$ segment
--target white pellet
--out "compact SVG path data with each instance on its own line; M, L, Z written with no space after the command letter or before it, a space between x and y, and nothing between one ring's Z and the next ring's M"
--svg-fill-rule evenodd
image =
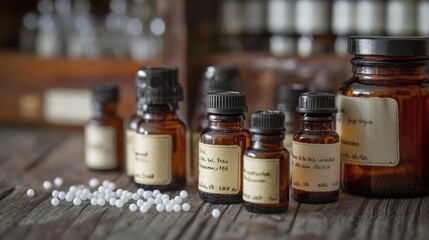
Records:
M215 208L214 210L213 208L211 215L212 213L212 217L217 218L221 215L221 213L219 209Z
M107 186L109 185L110 181L106 180L103 180L102 182L102 186L108 187Z
M90 190L86 188L82 190L82 193L87 194L91 193L90 192Z
M87 198L90 199L94 198L93 193L90 192L87 194Z
M179 196L183 199L187 198L188 194L187 191L183 190L182 190L179 195L181 195Z
M126 197L128 196L122 195L120 199L122 202L126 203L130 200Z
M60 177L56 177L54 180L54 185L58 187L61 187L63 184L63 179Z
M47 190L51 189L52 185L52 183L51 182L46 180L46 181L43 182L43 187L46 191Z
M147 212L149 208L148 208L143 205L140 207L140 212L142 213L146 213Z
M51 203L54 207L55 206L59 205L59 199L55 197L53 199L52 197Z
M79 206L81 203L81 199L79 198L74 198L73 200L73 204L77 206Z
M132 199L136 201L139 200L140 196L138 193L134 193L133 195L132 193Z
M147 202L152 205L153 203L154 205L154 198L150 197L151 198L148 198Z
M80 189L78 189L75 194L75 196L80 196L82 194L82 190Z
M58 198L61 200L65 199L66 193L64 191L61 191L60 193L59 191Z
M115 198L111 198L109 202L111 206L115 206L116 204L116 199Z
M179 204L175 204L173 207L174 212L180 212L181 210L181 206Z
M190 209L190 204L189 203L186 203L182 204L182 210L186 212L188 212Z
M88 199L88 195L84 193L81 193L79 196L79 198L83 201L87 200Z
M167 205L170 204L170 200L166 199L165 199L162 201L163 205Z
M112 192L111 197L114 198L118 198L118 194L117 196L116 192Z
M152 195L155 199L160 193L160 191L159 190L154 190L152 193Z
M117 188L116 193L118 197L122 196L123 190L124 189L118 189Z
M164 193L161 197L162 200L169 200L170 199L169 195L165 194Z
M97 192L103 193L105 193L103 192L107 189L103 186L99 186L97 190L99 191Z
M148 208L146 209L150 209L150 208L152 204L148 203L149 202L144 202L142 206L143 207Z
M96 178L91 178L93 179L90 179L88 183L91 188L94 188L99 186L100 185L100 181Z
M176 196L174 199L176 202L177 203L179 204L182 203L182 198L180 196Z
M109 187L112 191L113 190L116 188L116 184L112 182L111 181L108 185L108 189Z
M170 200L170 204L174 206L177 202L173 199L174 200Z
M59 194L59 191L57 190L53 190L52 193L52 197L57 198Z
M75 192L77 191L77 187L75 186L70 186L69 191L70 192L76 193Z
M138 207L141 207L144 203L145 202L141 199L138 199L136 203Z
M65 199L67 202L72 202L74 198L74 194L69 192L69 193L66 194Z
M116 207L121 208L124 206L124 202L120 200L116 200L116 204L115 202Z
M159 205L157 204L162 204L163 203L161 199L162 198L157 198L154 200L154 204Z
M99 194L101 194L97 191L94 191L93 193L93 197L98 197Z
M166 212L172 212L173 210L173 208L174 206L170 204L166 204L168 205L165 205L165 208Z
M163 204L158 204L157 203L156 208L158 212L163 212L165 207L164 206Z
M126 196L128 199L132 199L133 195L133 193L129 192L127 192Z
M150 199L148 198L152 197L152 192L150 191L146 191L143 193L143 197L146 199Z
M137 209L137 205L133 203L134 204L130 204L129 206L129 210L133 212L135 212Z
M98 199L96 198L92 198L91 200L91 204L94 206L96 206L98 203Z
M97 201L97 204L100 206L104 206L106 202L105 199L101 198L100 197Z
M104 197L104 198L106 201L110 201L111 197L112 198L110 194L106 194Z
M105 195L109 194L109 196L112 192L112 189L108 188L106 190L105 188L104 194L107 194Z
M137 193L141 196L143 196L144 190L145 189L139 188L137 191Z

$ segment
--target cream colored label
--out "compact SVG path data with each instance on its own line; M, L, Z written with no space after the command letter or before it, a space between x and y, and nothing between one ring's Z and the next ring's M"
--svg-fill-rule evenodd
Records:
M126 169L127 173L129 176L133 176L134 175L135 149L135 138L136 132L133 130L127 130L126 135L127 145L127 150Z
M199 178L198 189L204 192L220 194L236 194L240 191L241 169L241 148L236 145L212 145L206 144L199 142Z
M272 204L279 203L279 159L265 159L255 158L244 156L243 161L243 200L247 202L257 203L262 204Z
M194 179L198 178L199 168L199 149L200 133L196 132L192 132L192 151L191 170L191 175Z
M100 170L116 168L117 167L116 150L116 133L114 128L107 126L86 126L85 131L85 157L86 165L91 168Z
M172 137L169 135L151 135L135 134L135 158L134 179L138 184L143 184L166 185L171 183L172 165L171 161L172 155Z
M300 143L294 141L292 145L291 177L292 186L294 189L314 192L324 192L335 191L339 189L340 169L340 143L330 144L316 144Z
M396 100L389 98L366 98L350 97L339 95L337 99L338 103L339 111L337 118L337 130L341 137L341 160L346 163L352 164L374 166L396 166L399 162L400 157L399 152L398 108Z

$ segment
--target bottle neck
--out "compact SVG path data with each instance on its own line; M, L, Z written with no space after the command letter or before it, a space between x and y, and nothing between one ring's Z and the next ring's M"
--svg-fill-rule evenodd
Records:
M217 130L239 130L243 129L244 123L244 118L245 120L244 114L227 115L213 114L209 113L208 116L208 126L210 129Z
M301 125L300 129L306 132L324 132L333 131L333 122L334 118L332 114L328 113L306 113L301 115Z
M376 56L368 56L356 55L351 61L353 68L354 77L364 80L392 80L397 79L403 81L423 81L429 79L429 57L398 57Z
M176 119L178 118L176 112L177 108L177 104L139 104L137 110L137 114L141 113L140 117L141 115L144 119L153 120L167 120Z
M93 113L92 111L93 117L98 118L111 116L115 116L116 115L116 111L117 103L115 102L100 102L94 101L92 102L93 108Z
M284 133L282 131L281 133L273 134L268 134L252 133L252 139L251 148L255 150L282 150L283 148Z

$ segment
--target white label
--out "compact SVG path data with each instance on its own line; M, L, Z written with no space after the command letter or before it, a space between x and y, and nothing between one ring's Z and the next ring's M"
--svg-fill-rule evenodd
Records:
M127 150L126 169L127 173L129 176L133 176L134 175L135 159L135 138L136 132L133 130L127 130L126 134L127 146L126 144Z
M383 32L384 28L384 10L383 1L377 0L363 0L357 2L356 19L355 21L356 25L356 32L361 35L370 34L379 34Z
M223 194L236 194L240 191L241 171L241 148L236 145L213 145L205 144L200 142L199 145L199 190L210 193Z
M274 33L293 33L294 29L295 5L295 1L283 0L270 0L267 7L268 9L267 24L267 28L269 32Z
M332 31L337 35L346 35L351 33L354 31L355 11L355 3L354 1L346 0L336 0L338 1L334 1L333 5L332 16Z
M257 203L262 204L272 204L279 203L280 199L279 194L279 159L265 159L255 158L244 156L243 163L243 200L247 202Z
M135 134L135 152L136 156L135 160L134 177L135 182L142 184L167 185L171 183L172 167L171 159L172 157L172 137L169 135L151 135Z
M400 157L399 152L398 106L396 100L389 98L376 98L350 97L339 94L337 99L339 111L337 118L337 130L341 137L341 159L344 163L372 166L396 166L399 162Z
M292 145L291 171L292 185L294 189L313 192L327 192L339 190L340 168L340 143L330 144L316 144L300 143L294 141Z
M301 0L296 2L296 31L300 34L321 34L329 32L329 1L313 0Z
M104 126L86 126L85 131L85 160L87 166L93 169L98 169L103 170L112 169L117 167L116 150L116 133L114 127Z

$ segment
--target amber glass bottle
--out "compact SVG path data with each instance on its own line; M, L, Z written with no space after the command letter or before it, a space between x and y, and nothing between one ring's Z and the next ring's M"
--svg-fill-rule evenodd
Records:
M199 98L195 107L196 117L193 121L192 128L192 160L190 165L191 169L190 174L191 172L190 181L196 183L197 182L199 165L199 150L198 146L199 144L201 131L209 126L204 105L205 96L207 92L222 91L242 91L241 81L239 75L239 71L237 67L233 65L221 64L222 65L209 66L204 73L200 87Z
M214 203L225 204L242 203L242 175L243 157L244 151L250 146L250 132L244 129L244 114L247 110L245 94L238 92L232 92L215 92L207 93L206 98L206 108L208 116L208 127L202 131L199 146L199 174L198 185L200 197L203 201Z
M365 196L386 198L419 196L429 193L429 61L429 38L352 37L349 41L351 53L356 55L351 61L353 66L353 77L342 86L338 97L340 113L337 119L337 128L341 136L341 149L342 171L341 187L346 192Z
M116 115L116 105L118 101L118 89L116 85L108 84L98 84L91 87L93 107L92 118L85 127L85 160L87 167L93 170L111 170L121 168L123 163L123 157L124 153L123 148L123 120Z
M340 149L339 136L333 129L333 124L334 118L333 114L337 112L337 108L335 108L335 95L327 93L305 93L300 95L298 111L302 113L300 130L296 132L293 139L292 152L291 176L292 198L298 202L307 203L327 203L337 201L339 193L340 169Z
M289 152L283 147L284 131L284 114L279 111L260 111L251 114L251 126L250 131L252 135L252 141L251 145L246 151L244 156L243 175L243 194L244 206L248 211L258 213L279 213L286 212L288 208L289 198Z
M138 104L139 110L143 112L142 121L138 124L135 145L135 150L136 158L134 172L134 181L138 187L150 190L156 189L161 190L176 190L182 188L186 185L186 125L177 117L178 102L183 99L183 92L178 80L178 72L177 68L165 67L146 67L139 70L143 72L141 81L147 82L143 87L139 88L138 96L139 100Z

